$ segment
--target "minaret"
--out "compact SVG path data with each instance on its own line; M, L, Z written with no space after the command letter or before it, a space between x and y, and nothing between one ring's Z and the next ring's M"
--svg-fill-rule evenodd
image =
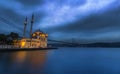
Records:
M34 21L34 14L32 14L31 24L30 31L30 38L32 34L33 25Z
M27 22L27 18L26 16L24 23L24 29L23 34L23 38L25 38L26 34L26 30Z

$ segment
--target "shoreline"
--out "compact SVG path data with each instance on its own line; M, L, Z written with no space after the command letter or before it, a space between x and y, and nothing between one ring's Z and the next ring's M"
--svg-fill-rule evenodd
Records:
M48 50L59 49L57 48L0 48L0 52L12 52L25 51L35 51L44 50Z

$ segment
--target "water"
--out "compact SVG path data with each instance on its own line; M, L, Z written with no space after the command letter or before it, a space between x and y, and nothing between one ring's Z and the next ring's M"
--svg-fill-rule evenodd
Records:
M54 50L30 51L25 52L25 51L20 52L6 53L0 53L0 74L120 74L120 48L58 48L60 49Z

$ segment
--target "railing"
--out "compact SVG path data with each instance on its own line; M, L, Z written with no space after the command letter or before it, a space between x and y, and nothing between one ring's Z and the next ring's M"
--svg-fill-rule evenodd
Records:
M12 45L0 45L0 48L19 48Z

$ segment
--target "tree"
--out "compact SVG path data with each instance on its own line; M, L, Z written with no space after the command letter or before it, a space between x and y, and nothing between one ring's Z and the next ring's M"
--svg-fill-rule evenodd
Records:
M7 36L7 44L12 44L13 42L13 40L17 40L19 38L19 34L17 33L12 32L8 35Z
M11 32L8 36L9 37L13 40L16 39L20 38L19 37L18 33Z
M13 40L15 40L19 38L19 34L17 33L12 32L8 35L2 34L0 34L0 44L12 44Z
M7 36L4 34L0 34L0 44L5 44L7 40Z

